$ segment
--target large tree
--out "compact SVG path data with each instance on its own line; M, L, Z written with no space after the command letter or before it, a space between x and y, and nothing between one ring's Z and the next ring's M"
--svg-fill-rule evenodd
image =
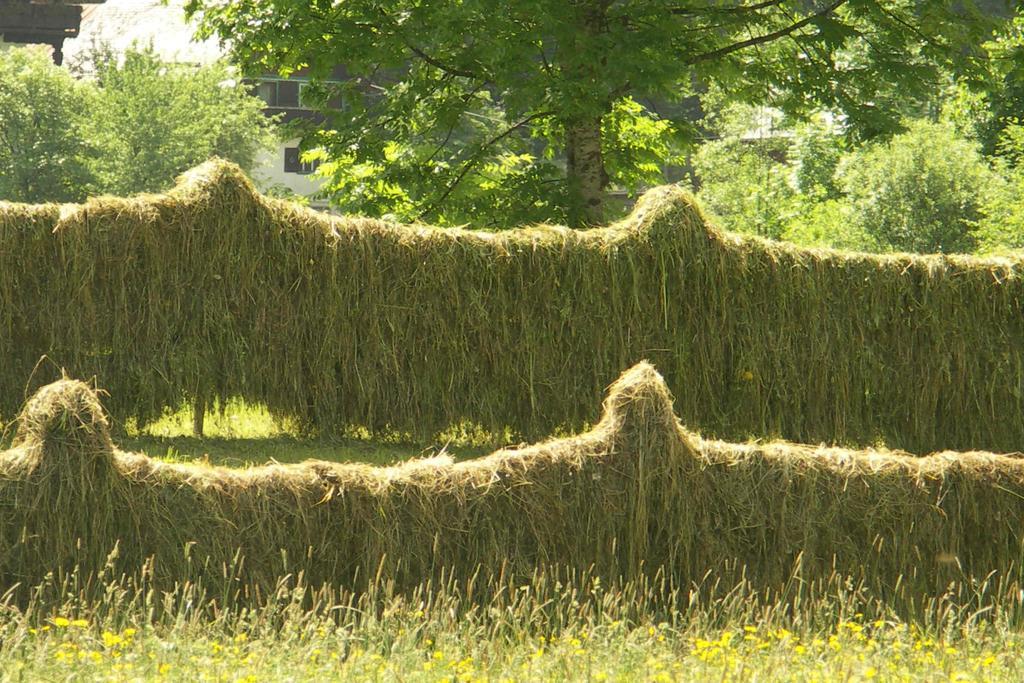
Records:
M766 103L795 114L823 106L845 114L852 125L872 133L892 128L899 119L887 111L887 100L922 96L946 74L971 75L985 56L980 47L995 22L971 0L512 0L500 4L489 0L238 0L189 0L187 8L229 44L237 61L253 71L272 70L287 73L307 66L315 78L325 79L341 64L351 76L342 87L346 105L307 139L306 146L323 148L338 191L377 211L390 202L409 215L454 221L503 202L540 208L575 225L600 223L605 217L609 183L628 185L650 180L672 149L663 142L671 130L654 108L680 102L709 85L737 100ZM678 134L688 127L685 115L670 121ZM484 193L484 207L471 199Z

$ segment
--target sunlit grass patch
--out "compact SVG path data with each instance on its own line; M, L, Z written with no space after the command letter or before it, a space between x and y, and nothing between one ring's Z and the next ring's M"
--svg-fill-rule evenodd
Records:
M377 465L389 465L414 458L429 457L444 453L458 460L481 456L494 449L486 443L496 440L491 435L466 429L441 435L435 443L419 443L401 435L371 437L365 430L353 429L341 436L325 437L309 437L294 425L274 418L265 407L250 405L240 400L231 400L224 407L216 406L206 414L203 438L193 436L193 415L191 406L184 406L152 423L142 426L130 422L119 441L126 450L141 452L170 462L206 462L210 464L240 467L270 463L292 464L312 459L336 462L358 462Z

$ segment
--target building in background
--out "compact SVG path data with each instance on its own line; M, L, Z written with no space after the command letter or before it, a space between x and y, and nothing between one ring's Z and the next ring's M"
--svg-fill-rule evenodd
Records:
M224 56L224 51L215 39L196 41L193 26L186 22L183 8L184 0L106 0L102 3L81 8L81 21L76 35L64 41L64 62L88 72L88 56L93 47L104 46L121 55L134 46L141 48L150 47L163 60L199 66L215 62ZM252 173L253 180L262 190L277 194L292 193L309 198L310 204L318 208L326 208L326 202L313 197L321 187L321 181L311 175L315 167L300 160L297 139L279 141L275 149L261 152ZM265 113L284 123L298 119L317 120L321 115L302 103L302 93L306 80L300 73L290 78L274 76L247 80L254 93L266 102Z

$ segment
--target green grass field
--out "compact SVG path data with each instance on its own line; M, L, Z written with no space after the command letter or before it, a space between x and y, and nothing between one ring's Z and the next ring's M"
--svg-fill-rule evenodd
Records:
M426 587L411 594L395 595L388 586L373 585L358 596L314 594L286 588L261 607L228 609L193 585L161 595L119 577L97 587L72 576L58 586L46 586L29 605L0 604L0 677L4 680L376 681L632 680L797 681L939 680L1016 681L1024 679L1024 630L1018 605L976 610L967 600L925 603L910 618L903 608L878 603L838 579L816 591L802 587L782 601L719 587L672 594L635 586L612 589L589 583L540 578L527 585L497 587L485 602L468 599L458 586ZM191 414L184 410L147 427L114 436L120 447L178 461L197 460L238 467L272 461L287 463L311 458L384 464L445 450L457 458L477 457L491 449L467 439L428 445L357 437L333 440L303 439L259 409L234 404L207 417L205 439L191 437Z

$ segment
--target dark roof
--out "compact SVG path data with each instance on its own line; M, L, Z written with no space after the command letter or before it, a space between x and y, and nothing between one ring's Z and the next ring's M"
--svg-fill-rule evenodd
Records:
M82 14L82 4L99 4L106 0L86 0L82 2L67 3L48 0L0 0L0 36L7 43L30 43L51 45L54 49L54 61L60 65L62 58L63 40L78 36Z

